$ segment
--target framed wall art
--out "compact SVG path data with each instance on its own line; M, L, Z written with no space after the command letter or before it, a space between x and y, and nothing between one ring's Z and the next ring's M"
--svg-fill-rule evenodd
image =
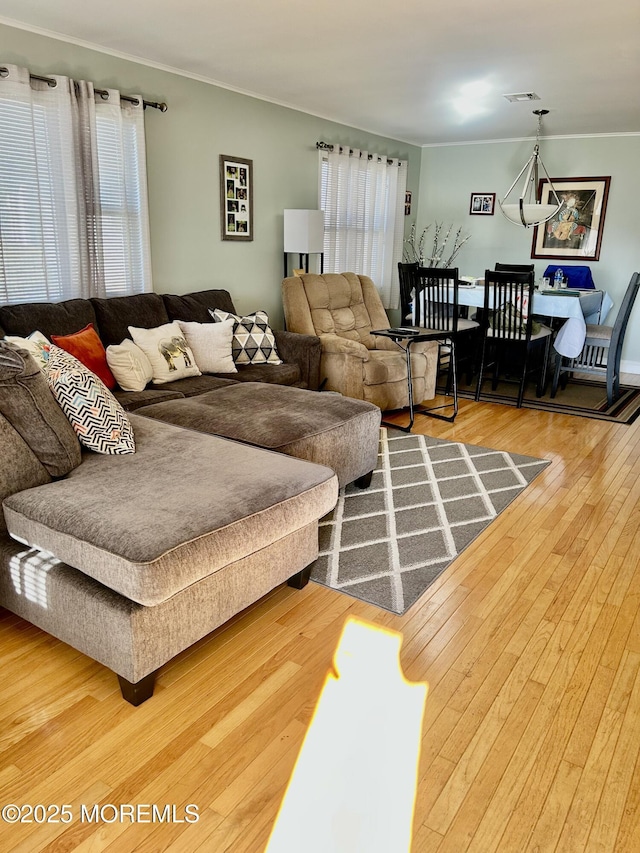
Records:
M412 191L406 190L405 195L404 210L405 216L411 215Z
M531 258L542 258L599 261L600 252L610 181L610 177L581 177L577 178L550 178L561 204L553 218L534 228ZM542 203L555 203L555 198L551 192L549 182L544 178L539 182L538 197Z
M222 240L240 240L249 241L253 240L253 207L254 203L253 180L253 161L243 158L220 155L220 198L221 236Z
M494 215L496 193L471 193L469 215Z

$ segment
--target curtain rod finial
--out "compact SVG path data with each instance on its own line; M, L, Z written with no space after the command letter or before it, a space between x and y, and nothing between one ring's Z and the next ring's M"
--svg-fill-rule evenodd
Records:
M143 105L144 109L150 107L158 110L162 113L165 113L168 109L168 105L164 102L151 102L143 99Z

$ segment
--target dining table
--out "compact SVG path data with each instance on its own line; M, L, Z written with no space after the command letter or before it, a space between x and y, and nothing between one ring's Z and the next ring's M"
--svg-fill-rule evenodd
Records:
M559 354L569 358L576 358L582 350L586 336L586 324L602 324L613 305L613 301L606 291L592 289L580 290L573 288L535 290L531 309L532 313L543 318L557 318L566 320L554 338L553 347ZM458 306L484 308L484 283L480 280L472 285L460 281L458 288ZM450 297L453 302L453 289L450 287Z

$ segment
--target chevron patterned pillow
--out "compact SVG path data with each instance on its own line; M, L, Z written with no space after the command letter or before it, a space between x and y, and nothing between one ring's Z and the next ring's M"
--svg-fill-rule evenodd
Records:
M90 449L102 454L130 454L135 452L135 442L133 430L125 411L101 380L73 356L52 344L46 368L46 378L53 395L69 420L82 444Z
M222 322L232 318L234 322L232 345L233 360L237 364L281 364L282 362L278 355L274 335L269 325L267 312L257 311L253 314L242 317L219 309L209 309L210 314L215 322Z

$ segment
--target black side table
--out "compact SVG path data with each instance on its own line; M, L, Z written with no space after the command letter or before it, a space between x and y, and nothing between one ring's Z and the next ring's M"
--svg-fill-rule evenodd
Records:
M453 423L458 412L458 402L455 345L454 340L444 331L422 329L418 327L393 327L388 329L374 330L370 334L389 338L394 341L399 348L405 352L407 368L407 378L410 420L408 426L399 426L382 420L382 425L405 432L410 432L414 423L416 414L422 414ZM426 341L437 341L439 346L445 346L449 348L450 363L449 367L452 384L453 403L444 404L439 406L429 407L414 404L413 395L413 388L410 353L412 344ZM437 414L436 410L450 407L453 406L453 414L449 416Z

